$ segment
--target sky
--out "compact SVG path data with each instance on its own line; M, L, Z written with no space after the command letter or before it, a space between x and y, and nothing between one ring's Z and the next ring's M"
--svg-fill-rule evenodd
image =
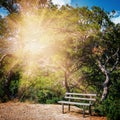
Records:
M115 17L111 20L116 23L120 23L120 0L52 0L53 3L62 6L60 5L64 5L68 4L73 6L76 7L76 5L80 7L87 6L90 8L93 6L98 6L105 10L105 11L110 12L113 10L117 11L116 12ZM0 15L3 17L7 15L6 11L2 9L0 9Z
M5 17L3 16L7 16L8 12L2 8L0 8L0 16Z
M112 20L113 22L117 24L118 23L120 23L120 0L52 0L54 4L57 4L61 6L62 5L68 4L74 6L74 7L77 6L81 7L86 6L88 6L90 8L93 6L97 6L103 9L107 12L111 12L113 10L117 11L116 12L116 13L113 19Z
M77 5L81 7L84 6L92 7L93 6L98 6L102 8L107 11L110 11L115 10L120 11L120 0L52 0L53 3L61 5L69 4L73 6L76 6Z
M94 6L98 6L102 8L106 11L110 11L115 10L120 11L120 0L71 0L71 4L75 6L77 4L80 6L87 6L91 7Z

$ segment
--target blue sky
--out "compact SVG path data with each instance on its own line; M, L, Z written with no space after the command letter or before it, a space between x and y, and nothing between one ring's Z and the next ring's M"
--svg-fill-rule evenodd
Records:
M75 6L77 4L80 6L89 6L90 7L94 6L98 6L102 8L106 11L110 11L115 10L120 11L120 0L71 0L71 4Z
M102 8L106 11L112 11L113 10L120 11L120 0L51 0L56 4L60 4L60 5L64 4L68 4L67 3L73 6L79 5L80 7L85 6L91 7L94 6L98 6Z
M116 12L115 17L111 20L116 23L120 23L120 0L52 0L54 4L62 5L69 4L75 7L77 4L79 7L88 6L90 8L93 6L98 6L108 12L112 12L110 11L115 10Z
M9 13L7 11L2 8L0 8L0 15L3 17L7 15Z

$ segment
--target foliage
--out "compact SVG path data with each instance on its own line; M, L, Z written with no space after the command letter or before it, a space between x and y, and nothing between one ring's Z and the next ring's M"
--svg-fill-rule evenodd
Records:
M98 97L96 112L101 115L106 115L109 119L114 120L118 120L120 111L116 111L119 107L120 96L119 92L120 80L119 72L120 64L120 24L114 25L110 19L110 15L100 8L93 6L91 10L86 7L78 8L80 7L74 8L68 5L59 8L51 3L46 7L42 8L37 6L35 8L35 3L24 6L25 1L21 4L22 8L20 13L15 13L16 11L11 4L6 4L5 5L6 1L0 1L1 6L8 8L10 14L5 18L0 18L0 86L0 98L1 102L3 102L12 99L17 98L21 101L25 101L28 100L32 102L43 103L57 103L58 100L61 99L66 91L71 92L86 92L97 93ZM100 101L101 96L105 99L100 105ZM38 46L36 50L36 46L32 46L34 44Z
M110 26L104 31L102 31L102 35L99 36L98 43L96 40L97 45L97 49L93 49L94 54L92 57L92 53L90 57L91 57L93 61L90 61L92 62L86 65L89 66L91 70L91 71L84 71L88 80L86 81L88 84L92 84L94 87L98 92L98 96L102 96L100 95L103 94L101 90L102 89L102 85L104 86L105 84L105 89L108 88L107 91L106 98L101 105L98 101L96 112L97 112L101 115L106 115L108 119L113 120L113 119L115 120L119 119L120 114L119 113L120 105L119 107L120 96L119 92L118 92L120 88L119 87L120 83L119 85L120 80L119 73L120 61L119 56L120 58L120 54L119 47L120 49L119 43L120 41L119 34L120 36L119 27L120 29L119 24L117 25ZM102 67L99 67L96 61L96 59L100 60L102 66L104 66L105 67L103 69L99 69ZM105 80L107 76L109 79L106 87L104 80L104 78ZM104 69L107 71L107 75L103 74ZM90 50L90 46L88 44L89 48ZM88 57L89 59L89 56Z
M120 114L120 95L119 91L120 87L120 83L119 79L120 77L119 73L114 72L112 76L111 84L112 84L109 89L109 93L107 98L104 102L99 105L96 106L96 113L98 113L100 115L106 115L108 119L109 120L119 120ZM116 80L117 79L119 80Z

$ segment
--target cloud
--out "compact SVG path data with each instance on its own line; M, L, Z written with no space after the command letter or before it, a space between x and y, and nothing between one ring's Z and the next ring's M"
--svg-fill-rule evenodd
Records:
M64 5L69 4L70 5L71 4L71 0L52 0L53 3L61 6Z
M120 23L120 11L115 11L115 13L112 19L111 18L112 22L114 22L116 24ZM112 13L111 12L111 14L112 14Z
M116 17L120 16L120 11L115 11L114 17Z
M4 15L4 14L0 12L0 15L3 19Z
M120 23L120 16L117 17L110 19L116 24Z

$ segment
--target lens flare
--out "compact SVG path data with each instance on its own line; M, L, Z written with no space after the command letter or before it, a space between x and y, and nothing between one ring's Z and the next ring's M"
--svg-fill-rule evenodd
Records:
M9 41L12 41L11 47L11 51L13 52L17 59L17 63L21 65L24 72L23 71L23 75L32 76L38 75L37 74L41 67L50 64L50 60L54 55L55 54L57 49L56 44L56 40L61 40L65 39L66 36L65 33L60 31L62 27L60 23L61 23L60 18L56 18L56 13L54 12L50 13L50 10L46 8L42 9L38 9L30 8L27 6L25 10L25 7L26 6L22 6L24 9L22 9L20 14L16 15L12 14L14 15L9 16L9 24L11 31L14 35L10 37L9 36ZM59 30L55 29L57 28L61 28Z

